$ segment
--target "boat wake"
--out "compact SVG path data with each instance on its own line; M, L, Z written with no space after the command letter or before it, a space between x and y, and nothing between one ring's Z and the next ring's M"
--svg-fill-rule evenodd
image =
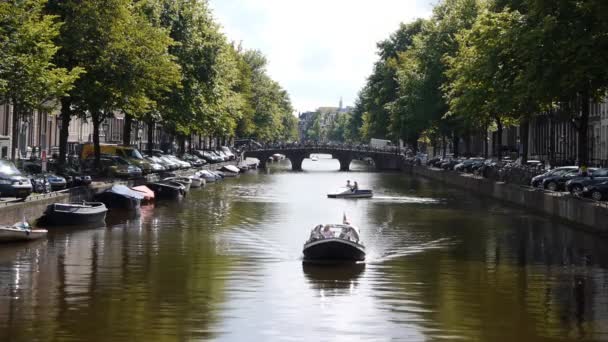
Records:
M444 249L457 244L457 241L450 238L443 238L418 244L386 250L379 254L375 253L373 249L368 255L367 263L370 264L386 262L387 261L398 258L412 255L432 250Z
M440 199L428 198L419 197L405 196L388 196L376 195L372 200L375 202L398 203L409 204L434 204L442 202Z
M228 232L218 235L217 240L217 244L221 252L228 254L252 258L266 259L268 261L285 261L294 259L294 256L280 246L280 244L249 230L242 228L236 228Z

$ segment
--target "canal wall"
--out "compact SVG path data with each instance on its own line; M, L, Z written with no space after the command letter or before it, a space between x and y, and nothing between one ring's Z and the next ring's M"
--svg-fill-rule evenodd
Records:
M429 168L422 166L410 166L405 170L411 173L464 189L480 195L487 196L521 206L531 210L574 223L589 231L608 235L608 207L600 203L577 198L568 194L549 192L539 189L498 182L468 174Z
M12 201L0 202L0 225L11 225L24 219L33 224L37 219L41 217L49 204L88 201L92 200L93 196L111 187L115 184L124 184L130 186L137 185L159 180L159 175L153 174L140 179L132 180L111 180L103 182L94 182L92 185L72 188L46 194L32 194L24 201L20 202ZM216 170L226 165L236 165L235 161L208 165L198 169ZM173 172L178 176L186 176L191 175L197 170L191 169L189 170L181 170Z

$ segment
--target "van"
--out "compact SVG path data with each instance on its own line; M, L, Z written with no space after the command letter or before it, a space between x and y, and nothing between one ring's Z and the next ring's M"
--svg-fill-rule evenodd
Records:
M145 160L141 153L136 148L129 146L125 146L114 144L100 144L100 153L110 155L121 157L142 170L144 174L152 173L152 167L149 162ZM80 154L81 160L86 160L90 156L94 155L94 143L86 143L81 145L81 152Z

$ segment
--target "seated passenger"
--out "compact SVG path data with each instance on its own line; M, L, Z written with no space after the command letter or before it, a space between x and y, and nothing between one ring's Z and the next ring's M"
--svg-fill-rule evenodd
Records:
M357 191L358 189L358 184L355 180L354 185L352 189L354 190L352 191Z
M349 179L348 181L347 179L346 188L351 189L352 189L352 186Z
M322 229L322 234L324 238L333 238L334 236L334 235L333 231L331 231L329 226L325 226L323 230Z

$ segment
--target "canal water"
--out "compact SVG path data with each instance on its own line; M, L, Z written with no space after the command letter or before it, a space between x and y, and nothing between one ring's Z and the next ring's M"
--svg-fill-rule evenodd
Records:
M400 173L372 173L362 164L353 164L353 172L340 174L336 160L322 159L318 162L304 161L304 172L291 173L288 160L271 166L269 172L254 172L194 191L182 202L167 202L144 208L139 218L110 214L106 227L84 230L54 229L46 240L23 245L0 245L0 341L385 341L495 341L608 340L608 241L525 211L434 182ZM303 266L300 253L311 228L320 223L341 223L343 213L360 228L369 254L366 263L348 267ZM369 200L326 199L326 193L349 180L374 189L375 197Z

